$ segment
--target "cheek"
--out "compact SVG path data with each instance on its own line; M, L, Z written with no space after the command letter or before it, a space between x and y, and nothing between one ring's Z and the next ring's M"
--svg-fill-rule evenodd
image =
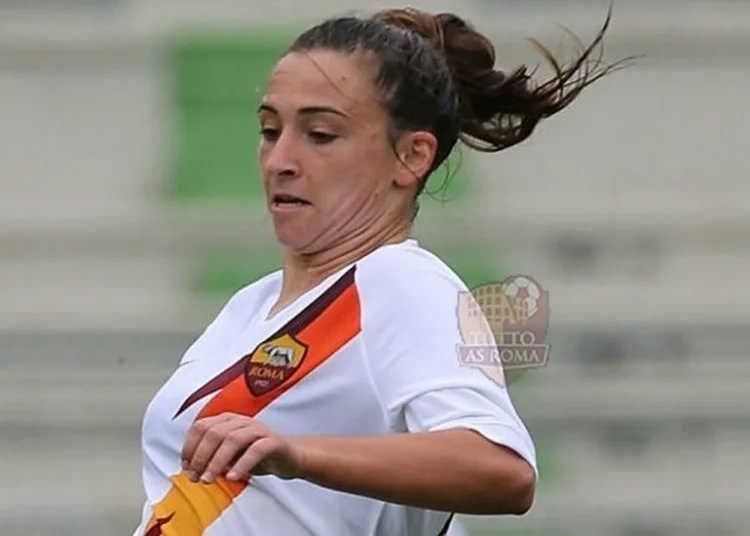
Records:
M360 185L367 185L368 191L374 191L381 192L391 184L396 156L388 141L384 139L377 132L367 138L367 143L363 144L356 160L356 167Z
M356 203L361 206L366 202L375 200L383 197L389 183L389 174L387 162L384 161L382 152L370 149L358 151L357 156L349 167L348 172L340 176L346 180L341 181L341 194L345 202Z
M256 155L258 165L261 171L264 171L266 162L268 158L270 148L267 143L261 142L258 147Z

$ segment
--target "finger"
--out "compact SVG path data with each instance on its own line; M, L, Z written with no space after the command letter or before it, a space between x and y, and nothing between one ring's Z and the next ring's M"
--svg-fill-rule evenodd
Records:
M216 477L223 474L232 466L234 461L240 459L248 447L258 440L264 437L264 431L259 427L252 424L245 423L244 427L228 433L219 447L215 451L204 472L200 479L205 483L212 483Z
M190 461L193 457L195 450L206 432L208 430L217 423L224 422L231 419L231 415L227 414L201 419L195 422L190 428L186 437L181 454L181 457L184 471L188 469Z
M270 456L281 452L283 444L278 438L266 436L257 440L248 447L243 454L231 468L227 474L228 480L239 480L248 477L258 465Z
M228 435L234 431L246 426L246 422L240 419L236 419L218 423L209 428L203 435L200 441L196 447L192 457L189 461L188 469L189 477L192 481L197 481L204 471L217 450Z

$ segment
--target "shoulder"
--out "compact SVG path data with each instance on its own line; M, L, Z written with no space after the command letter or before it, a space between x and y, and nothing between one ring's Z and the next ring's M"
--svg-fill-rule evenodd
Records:
M449 293L454 296L458 292L468 290L463 281L445 262L432 252L422 247L414 240L405 243L382 247L358 263L357 268L357 284L359 291L367 297L388 296L419 295Z
M469 290L457 274L451 269L435 254L421 247L414 240L406 243L383 247L358 263L356 276L357 288L361 298L363 313L371 322L384 321L392 321L398 317L410 324L418 320L414 317L434 316L443 314L455 318L456 305L462 293Z

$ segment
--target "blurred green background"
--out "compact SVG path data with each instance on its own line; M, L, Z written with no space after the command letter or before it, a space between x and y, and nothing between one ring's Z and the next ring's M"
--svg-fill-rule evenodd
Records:
M750 521L747 453L750 449L749 391L750 204L745 143L750 114L743 106L750 77L750 2L696 0L692 2L616 2L604 59L646 55L635 67L608 77L585 91L571 108L542 124L527 143L496 156L458 150L427 187L436 190L449 172L449 190L423 197L414 235L473 286L522 272L536 278L550 295L549 365L526 373L510 386L515 404L537 441L541 478L536 506L524 517L461 518L474 535L533 536L746 536ZM303 27L328 15L391 7L378 1L258 2L171 0L0 2L0 162L0 454L10 461L0 492L0 535L94 536L133 533L143 500L139 437L142 412L183 353L234 291L280 266L280 255L263 202L255 160L258 138L255 110L274 59ZM496 42L498 66L506 70L525 64L541 78L548 72L525 37L535 36L566 60L575 50L575 41L562 39L561 23L587 41L600 26L610 2L417 0L415 7L460 12Z

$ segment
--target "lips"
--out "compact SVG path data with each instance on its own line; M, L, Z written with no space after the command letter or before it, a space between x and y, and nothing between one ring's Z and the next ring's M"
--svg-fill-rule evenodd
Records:
M311 204L308 200L289 194L275 194L272 197L269 209L272 214L279 215L287 215L300 213L306 210Z
M275 194L272 199L272 203L277 206L302 206L311 205L311 203L305 199L288 194Z

